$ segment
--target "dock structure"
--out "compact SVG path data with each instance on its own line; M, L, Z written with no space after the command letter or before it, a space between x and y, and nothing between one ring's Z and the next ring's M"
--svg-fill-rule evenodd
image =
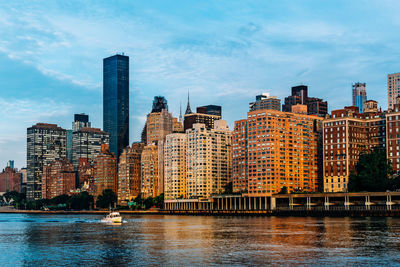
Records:
M185 199L165 200L163 212L180 214L178 213L242 214L252 213L257 214L300 214L330 214L334 213L347 214L356 214L358 211L367 214L375 212L392 212L400 215L400 192L362 192L352 193L344 192L342 193L316 193L282 194L275 194L271 196L223 195L214 196L208 199Z

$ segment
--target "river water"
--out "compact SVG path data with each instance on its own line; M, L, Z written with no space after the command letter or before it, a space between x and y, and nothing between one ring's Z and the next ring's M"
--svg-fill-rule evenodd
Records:
M400 265L400 218L323 218L301 217L224 217L202 216L174 216L152 215L123 216L126 223L119 225L109 225L98 222L102 216L96 215L41 215L19 214L0 214L0 266L18 265L35 266L79 265L94 266L158 265L171 266L199 266L222 265L231 266L254 265L331 265L335 266L356 265Z

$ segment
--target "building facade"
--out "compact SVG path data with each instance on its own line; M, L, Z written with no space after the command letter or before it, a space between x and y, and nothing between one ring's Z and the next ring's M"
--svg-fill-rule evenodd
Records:
M186 195L186 134L180 133L176 133L167 135L164 147L164 189L165 199L171 199L184 198Z
M323 170L324 192L344 192L348 190L349 175L354 169L362 152L368 151L375 147L386 148L386 119L384 113L359 113L358 107L353 106L342 109L333 111L329 117L323 121L323 134L324 138L323 145L323 156L324 154Z
M247 119L243 120L235 121L234 129L232 139L232 173L233 193L248 193L248 169L249 165L248 158L248 140L247 123Z
M60 195L67 194L72 190L76 188L76 176L73 165L65 158L61 159L58 159L51 163L50 165L44 166L42 178L42 198L49 199L53 198Z
M295 86L291 88L292 93L291 96L286 97L282 109L285 112L293 112L291 107L298 104L307 106L307 115L315 115L323 117L328 113L328 105L327 101L323 101L322 99L313 97L308 97L308 87L304 85L298 85L300 86Z
M15 169L13 165L9 163L5 169L0 173L0 192L9 192L14 191L21 192L21 190L22 174Z
M222 120L215 121L214 129L208 129L205 124L195 123L192 128L186 131L187 136L186 143L186 198L208 198L215 194L223 193L224 187L227 183L231 181L232 173L232 134L227 125L226 121Z
M269 93L264 93L256 96L256 101L254 102L249 103L249 111L252 111L266 109L281 111L281 100L279 99L275 96L270 96Z
M146 126L146 140L147 144L156 143L160 140L164 140L167 135L173 132L173 117L171 113L170 113L165 109L164 109L160 112L154 112L150 113L147 115Z
M318 157L321 150L319 148L322 144L321 127L322 117L269 110L259 110L247 113L247 120L236 121L233 142L233 178L234 176L233 187L234 192L246 192L250 196L269 196L280 192L285 186L288 192L298 191L307 192L315 192L319 190L320 185L322 162Z
M366 100L367 102L366 83L359 83L359 82L352 85L352 100L353 106L355 106L359 108L359 113L363 113L364 111L364 107Z
M141 155L143 151L144 145L143 143L133 143L131 147L126 147L120 157L118 172L118 205L128 205L128 202L136 198L141 192Z
M387 76L387 80L388 100L388 109L390 110L394 109L394 105L397 103L396 99L400 94L400 73L392 73L394 74L390 74Z
M77 172L78 176L77 185L79 188L88 187L89 183L94 181L94 171L93 162L89 162L87 158L80 158L78 161L78 165Z
M91 124L89 120L89 115L87 115L83 113L79 114L74 114L74 121L72 124L72 131L75 132L82 128L90 128L91 126Z
M155 197L157 196L158 190L159 171L158 170L159 162L158 157L159 153L158 152L158 145L154 144L149 144L145 146L141 155L141 174L142 178L141 191L142 198Z
M61 159L66 157L66 147L67 137L66 130L54 124L39 123L27 129L27 199L32 200L42 199L42 187L41 189L43 167L51 163L56 160Z
M101 146L104 144L109 145L109 134L97 128L93 128L83 127L73 133L73 158L72 162L75 168L77 168L79 164L79 159L83 158L88 160L89 163L93 163L93 160L99 155L101 150Z
M103 125L104 131L110 134L110 139L109 143L110 151L115 155L117 159L124 148L129 145L129 57L122 55L116 55L103 59Z
M93 192L93 196L96 198L102 194L103 190L107 189L111 189L115 193L117 194L117 161L115 155L109 150L109 146L104 143L101 147L101 153L95 158L94 163L94 171Z

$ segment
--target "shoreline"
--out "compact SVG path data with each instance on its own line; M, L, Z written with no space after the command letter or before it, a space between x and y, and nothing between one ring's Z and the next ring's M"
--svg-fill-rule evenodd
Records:
M133 211L125 210L120 210L119 213L123 215L166 215L189 216L238 216L269 217L273 216L282 217L400 217L400 210L384 211L373 210L355 211L281 211L273 211L269 210L259 211L183 211L155 210L153 211L149 210L143 211L137 210ZM96 210L74 211L67 211L63 210L53 211L31 210L22 210L0 209L0 214L29 214L52 215L85 215L83 214L92 215L102 215L110 213L106 210Z

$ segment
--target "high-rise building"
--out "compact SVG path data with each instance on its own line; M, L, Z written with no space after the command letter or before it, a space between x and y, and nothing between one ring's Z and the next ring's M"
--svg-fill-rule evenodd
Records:
M208 105L199 107L196 109L196 113L192 113L190 106L189 97L188 99L187 109L184 118L184 131L193 127L193 124L197 123L201 123L205 124L206 128L211 129L215 128L214 127L214 121L222 119L221 118L222 113L221 109L221 106L213 105Z
M72 162L73 158L73 130L66 130L67 135L66 150L66 157L69 162Z
M72 162L75 168L77 168L79 164L79 159L83 158L87 159L90 164L92 164L94 159L100 154L101 149L101 145L105 144L109 145L109 134L97 128L93 128L83 127L73 133L73 158Z
M270 96L269 93L264 93L256 96L256 101L254 102L249 103L249 111L252 111L266 109L281 111L281 100L279 99L275 96Z
M76 188L76 179L73 164L64 158L62 159L58 159L51 163L50 165L44 166L43 170L42 181L42 198L50 199L60 195L67 194L72 190Z
M26 195L27 189L27 168L22 168L20 169L21 177L21 193L25 193Z
M364 105L364 112L367 113L375 113L379 112L378 107L378 102L374 100L367 100Z
M143 143L133 143L131 147L126 147L120 157L118 172L118 205L127 205L129 201L131 201L137 197L141 192L141 155L143 151L144 145Z
M214 127L214 122L218 120L221 120L221 116L201 113L192 113L188 114L184 114L184 130L191 129L195 123L200 123L204 124L207 129L213 129Z
M145 146L141 155L141 174L142 178L141 193L142 198L155 197L157 196L158 188L158 183L159 179L158 175L159 173L158 169L159 165L158 154L158 145L154 144L149 144Z
M226 121L222 120L215 121L214 129L207 129L204 124L197 123L193 125L193 128L187 130L186 149L186 198L209 198L213 194L218 194L222 193L225 185L231 181L232 171L232 149L231 144L232 138L232 134L227 125Z
M295 191L310 192L315 192L319 190L319 167L322 168L322 158L319 162L319 148L322 144L321 131L321 125L322 117L269 110L248 111L246 120L240 120L235 123L235 130L233 134L233 192L247 192L249 196L270 196L279 192L286 187L289 193Z
M80 188L86 185L87 186L89 186L89 183L93 181L94 181L94 171L93 162L89 162L87 158L79 158L78 162L78 166L77 170L78 178L77 184L79 188Z
M109 150L109 146L106 144L101 145L101 153L95 158L94 163L94 176L93 191L93 195L96 199L96 197L102 194L103 190L107 189L111 189L115 193L117 193L117 161L115 155Z
M154 112L150 113L147 115L146 126L146 131L147 135L146 140L148 145L154 142L156 143L160 140L164 140L166 135L167 135L173 132L173 117L171 113L170 113L165 109L164 109L160 112Z
M196 112L199 113L205 114L214 115L221 117L222 115L222 107L217 105L207 105L205 106L197 107Z
M384 113L359 113L358 107L353 106L342 109L332 111L331 115L323 121L323 179L325 192L336 192L347 191L347 187L350 173L353 171L357 163L361 152L369 150L375 147L379 147L385 150L386 144L386 121Z
M166 110L168 111L168 107L167 100L162 96L155 96L153 102L152 109L151 113L160 112L165 109Z
M359 113L363 113L364 111L364 107L366 100L367 102L366 83L360 83L358 82L352 85L352 100L353 106L355 106L359 108Z
M284 106L283 104L282 109L285 112L292 112L292 106L299 104L303 105L307 105L307 115L315 115L323 117L328 113L328 103L319 98L308 97L308 87L304 85L300 85L292 87L292 95L285 98Z
M186 134L182 133L175 133L167 135L164 147L164 193L165 199L175 199L186 196Z
M179 120L177 118L173 118L172 125L172 132L175 133L184 133L184 129L183 125L181 121L177 121Z
M41 199L42 188L41 187L43 167L58 159L65 158L66 156L66 130L54 124L37 123L37 124L27 129L27 199L32 200Z
M14 191L21 192L21 188L22 174L15 169L14 166L14 161L10 160L7 164L7 167L1 172L0 173L0 192L9 192Z
M73 132L77 131L82 128L87 127L85 128L89 128L91 127L91 123L89 121L89 115L87 115L83 113L79 114L74 114L74 121L72 124L72 130Z
M397 104L395 104L391 112L386 114L386 129L387 151L387 159L391 162L393 170L398 175L400 171L400 110Z
M397 104L396 98L400 95L400 73L395 73L391 74L388 74L387 79L388 100L388 109L391 110L393 109L395 104Z
M116 55L103 59L103 125L104 131L110 134L110 139L109 143L110 151L115 154L117 159L124 148L129 145L129 57L124 55Z
M328 114L328 105L327 101L324 101L321 99L320 98L308 97L307 102L307 114L310 115L316 115L322 117L323 117Z
M248 158L248 138L247 123L247 119L235 121L234 129L232 139L232 149L233 153L232 158L232 174L233 192L238 193L248 193L248 169L249 165Z

